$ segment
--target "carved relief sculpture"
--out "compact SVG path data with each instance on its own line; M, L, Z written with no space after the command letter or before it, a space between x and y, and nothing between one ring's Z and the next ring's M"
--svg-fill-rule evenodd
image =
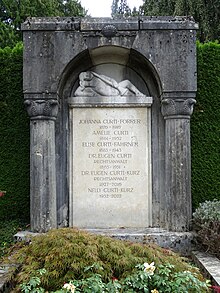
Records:
M162 115L163 115L165 119L169 117L170 118L175 118L178 116L182 116L190 118L190 115L191 117L193 111L193 107L196 102L195 99L191 98L185 99L187 100L181 99L173 99L170 98L162 100Z
M120 82L118 82L111 78L104 75L101 75L91 71L86 71L88 72L84 72L80 73L79 78L79 87L76 89L75 96L130 96L144 96L144 94L139 91L129 80L124 80Z
M57 116L58 110L58 101L53 99L45 100L41 99L35 100L28 99L23 103L26 105L27 111L32 120L35 119L46 119L55 120Z

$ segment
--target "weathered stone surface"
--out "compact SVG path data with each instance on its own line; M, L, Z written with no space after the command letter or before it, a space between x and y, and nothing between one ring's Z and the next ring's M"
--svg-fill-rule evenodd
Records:
M196 102L195 99L190 98L188 99L163 99L162 102L162 113L165 119L172 119L172 118L176 119L183 118L185 119L190 118L193 112L193 106Z
M29 115L32 120L40 119L51 120L55 120L57 115L58 109L57 104L58 106L58 101L56 100L35 100L29 99L31 100L25 100L25 104Z
M138 229L126 228L124 229L85 229L91 233L93 233L108 236L122 240L136 242L144 244L154 243L165 249L170 249L185 256L189 256L194 248L193 244L194 240L194 234L190 232L171 232L164 229L158 228L152 228Z
M32 133L31 150L35 149L31 162L31 177L36 178L31 181L32 213L43 230L56 225L54 224L43 225L42 220L51 208L53 215L48 222L54 223L57 215L57 226L64 226L69 225L69 201L72 188L70 184L70 143L71 129L69 105L73 107L95 108L96 106L110 108L114 104L116 108L137 107L149 106L150 100L144 97L152 97L154 102L151 108L151 136L150 143L151 147L152 197L152 226L167 228L179 231L188 229L191 213L190 176L190 139L189 120L193 107L196 89L196 54L195 37L197 26L192 19L185 17L141 17L125 19L95 18L30 18L22 26L24 37L24 93L29 114L32 118ZM125 87L124 81L129 81L143 96L133 93L129 95L111 95L104 99L104 93L82 98L82 90L77 97L73 95L80 86L80 73L89 71L100 76L106 76L115 80L117 85ZM43 213L34 208L35 204L40 208L40 202L45 202L47 207L43 209ZM39 148L42 152L42 161L35 155ZM47 134L42 135L33 127L38 125L41 132L46 130ZM106 94L109 88L105 82ZM143 189L147 188L144 182ZM42 201L37 202L40 196Z
M161 228L109 228L93 229L95 228L90 229L82 229L92 233L97 234L114 238L122 240L136 242L144 244L154 243L165 249L170 249L183 255L187 256L191 256L195 241L194 242L195 235L191 232L171 232ZM15 241L20 241L22 240L30 243L31 237L39 235L39 233L31 233L27 231L20 231L14 235ZM210 256L203 253L203 258ZM192 255L195 255L194 251ZM215 271L218 272L218 270Z
M86 72L81 72L79 76L79 83L80 85L76 90L74 94L75 96L86 97L108 97L117 96L120 101L120 97L127 96L144 96L129 80L125 80L118 82L115 80L107 76L98 74L96 72L88 71Z
M12 292L13 286L14 285L12 281L11 280L11 274L10 270L13 265L3 264L0 263L0 293L7 293ZM19 267L16 265L14 265L14 267Z
M151 156L151 149L150 140L151 126L150 109L142 108L135 109L131 108L114 108L105 109L101 108L93 109L87 109L73 108L71 112L71 118L73 130L73 134L71 143L73 157L71 178L72 176L72 190L70 194L70 204L71 208L70 219L71 226L95 228L120 227L143 227L152 225Z
M32 231L37 232L44 232L57 227L57 214L56 191L56 178L55 155L55 137L54 120L31 120L30 125L30 141L31 145L30 154L30 184L31 188L30 193L31 216L30 220Z
M2 266L0 266L0 293L6 293L10 292L11 287L10 284L7 279L8 267Z
M25 105L30 118L30 195L31 217L30 219L32 230L36 232L43 232L57 227L56 179L55 152L55 122L58 112L58 102L55 95L50 93L45 94L27 93L25 91Z
M168 99L162 99L162 113L165 119L165 134L166 138L165 145L165 194L167 205L167 228L172 231L187 231L190 227L190 221L192 216L191 201L191 162L190 139L190 125L189 120L193 110L193 105L195 104L195 100L191 98L187 99Z
M200 268L208 279L211 279L212 283L213 283L217 286L220 286L220 260L214 256L209 254L210 253L195 251L192 252L193 259L195 262Z
M88 49L93 49L103 46L117 46L135 50L140 53L151 62L158 72L162 83L164 91L195 91L196 89L195 33L197 26L191 19L180 17L141 17L141 19L136 18L112 20L111 18L91 18L87 19L69 18L30 18L24 23L22 27L24 34L24 41L26 49L24 53L24 66L25 70L24 81L24 91L31 92L48 92L56 92L60 77L67 64L80 53ZM103 36L101 32L107 25L111 25L115 26L119 34L110 38Z
M17 242L25 241L29 243L30 242L32 237L40 235L40 233L36 233L26 230L22 231L18 231L14 236L14 241Z
M120 227L143 227L152 225L152 207L151 142L151 110L145 106L151 106L152 98L146 97L128 80L117 81L105 75L88 71L80 73L79 80L79 85L74 94L77 98L77 105L74 97L69 99L70 105L70 121L71 125L70 132L70 187L70 226L95 228ZM133 100L133 105L127 104L127 97ZM93 108L83 108L90 103ZM142 105L140 99L135 99L139 97L143 98ZM137 102L139 108L134 107ZM109 105L106 109L106 100Z

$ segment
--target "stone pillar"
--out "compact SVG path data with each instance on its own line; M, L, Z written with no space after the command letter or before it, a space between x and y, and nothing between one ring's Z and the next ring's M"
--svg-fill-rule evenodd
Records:
M192 98L181 99L169 98L164 98L162 101L162 111L165 121L165 199L167 207L167 229L174 231L188 231L192 214L191 205L191 161L190 138L190 117L193 111L193 106L196 101Z
M58 110L58 103L56 99L40 99L26 98L25 103L30 119L30 184L31 188L30 191L30 216L31 230L35 232L44 232L57 227L57 221L56 188L56 179L55 156L55 121Z

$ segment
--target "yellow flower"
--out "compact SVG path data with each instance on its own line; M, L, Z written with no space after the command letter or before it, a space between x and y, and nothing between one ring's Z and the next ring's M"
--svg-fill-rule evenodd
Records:
M71 293L74 293L75 292L75 288L76 288L73 284L69 283L65 283L63 287L63 288L71 291Z
M151 293L158 293L160 292L156 289L152 290L151 289Z
M152 264L144 263L144 268L145 266L144 271L150 275L153 275L156 267L154 266L154 262L150 263Z

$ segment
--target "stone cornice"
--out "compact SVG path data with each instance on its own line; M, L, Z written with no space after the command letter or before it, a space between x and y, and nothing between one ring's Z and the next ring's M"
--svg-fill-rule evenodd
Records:
M140 16L138 17L120 18L120 17L112 19L113 18L96 18L86 17L82 18L78 17L30 17L23 23L21 27L22 31L31 31L36 30L40 31L44 30L51 31L59 31L63 30L68 31L79 31L83 32L90 31L97 31L101 32L105 26L110 24L115 26L116 30L121 31L126 31L131 30L135 31L144 30L154 30L175 29L194 30L198 29L198 25L194 21L193 17L179 16Z

